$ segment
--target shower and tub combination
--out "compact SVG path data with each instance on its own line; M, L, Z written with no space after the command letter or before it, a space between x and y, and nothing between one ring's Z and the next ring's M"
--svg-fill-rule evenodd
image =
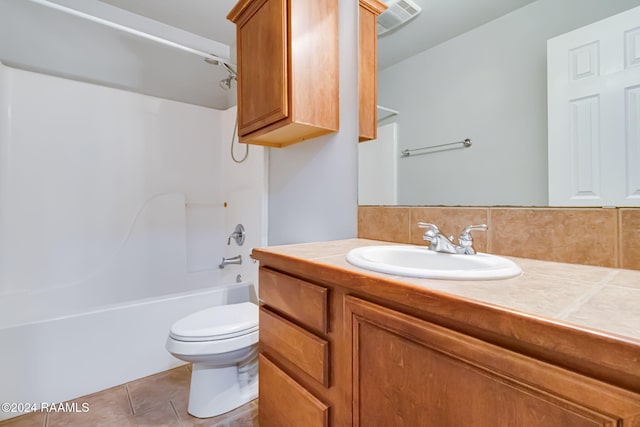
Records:
M184 364L164 348L171 326L194 312L219 306L256 302L257 265L249 259L250 248L264 244L264 153L256 148L242 165L231 160L227 148L233 134L235 108L222 111L17 69L0 64L0 342L0 402L62 402ZM246 227L245 245L226 245L238 222ZM219 268L220 260L240 255L244 262ZM20 414L0 412L0 420Z

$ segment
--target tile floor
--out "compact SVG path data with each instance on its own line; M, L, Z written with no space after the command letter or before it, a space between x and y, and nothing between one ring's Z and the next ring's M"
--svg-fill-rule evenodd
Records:
M61 426L88 427L163 426L258 427L258 406L257 399L235 410L217 417L206 419L200 419L190 416L187 412L187 405L191 370L190 364L73 400L81 410L83 403L88 403L89 409L87 413L36 412L0 422L0 427L57 427Z

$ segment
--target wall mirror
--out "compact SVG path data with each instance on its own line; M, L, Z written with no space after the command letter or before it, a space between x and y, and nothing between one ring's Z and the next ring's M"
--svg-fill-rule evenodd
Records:
M399 112L394 115L379 111L379 128L380 138L391 138L396 145L382 153L363 153L362 148L379 141L360 143L360 184L359 203L363 205L542 206L549 206L548 170L547 40L640 5L640 0L617 0L613 2L598 0L495 0L479 3L472 0L413 0L423 8L419 16L398 29L379 38L378 105ZM455 146L400 158L402 150L461 141L468 138L472 140L472 147ZM392 162L376 163L376 156L393 157ZM373 200L371 193L376 193L384 200Z

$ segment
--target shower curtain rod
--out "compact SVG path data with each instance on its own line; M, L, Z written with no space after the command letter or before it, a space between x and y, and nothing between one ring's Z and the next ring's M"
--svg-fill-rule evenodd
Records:
M228 60L220 57L216 55L175 42L132 28L72 8L47 0L28 0L34 3L72 15L98 23L109 27L159 43L197 55L203 58L207 62L216 65L221 65L229 71L235 73L235 65Z

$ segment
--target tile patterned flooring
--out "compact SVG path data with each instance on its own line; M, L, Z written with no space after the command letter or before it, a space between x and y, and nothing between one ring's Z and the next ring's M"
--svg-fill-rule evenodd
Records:
M168 426L186 427L191 426L226 427L258 427L258 406L257 399L235 410L217 417L202 419L195 418L187 413L187 407L191 370L190 365L186 365L73 400L81 409L84 402L90 406L87 413L36 412L0 422L0 427L58 427L62 426L83 427Z

